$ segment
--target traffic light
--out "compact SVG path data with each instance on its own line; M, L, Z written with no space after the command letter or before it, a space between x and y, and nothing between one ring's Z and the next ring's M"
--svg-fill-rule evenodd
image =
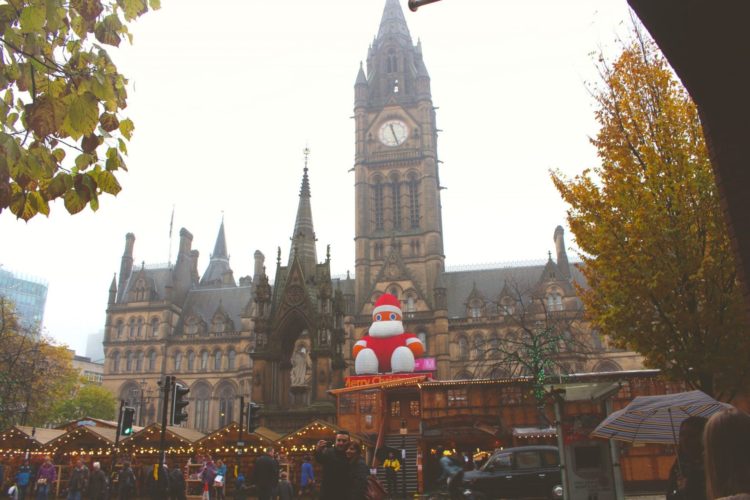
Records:
M260 424L259 419L259 413L261 406L253 402L249 402L248 405L248 414L247 431L252 434Z
M135 413L135 408L131 407L124 407L121 418L120 434L123 436L128 436L132 435L133 431L133 425Z
M177 426L188 420L188 414L186 408L190 402L186 400L186 395L190 392L189 388L182 384L175 382L174 386L171 412L170 425Z

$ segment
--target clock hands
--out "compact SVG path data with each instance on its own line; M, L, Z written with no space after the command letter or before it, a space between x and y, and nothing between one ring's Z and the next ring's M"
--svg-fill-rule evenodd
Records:
M393 135L394 140L397 145L399 142L399 140L397 136L392 123L388 125Z

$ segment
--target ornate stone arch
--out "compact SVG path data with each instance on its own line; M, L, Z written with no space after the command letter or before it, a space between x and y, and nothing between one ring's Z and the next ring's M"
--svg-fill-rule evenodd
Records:
M605 359L598 362L595 366L593 370L595 372L612 372L623 371L620 365L614 361L609 359Z
M224 427L233 421L239 420L239 412L237 406L237 398L239 393L239 389L234 381L224 379L217 384L214 389L214 399L218 401L218 413L219 417L218 428Z

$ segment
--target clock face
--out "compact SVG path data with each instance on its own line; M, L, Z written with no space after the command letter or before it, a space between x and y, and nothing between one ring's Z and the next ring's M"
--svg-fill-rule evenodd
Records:
M408 130L406 124L399 120L388 120L380 127L379 134L379 139L384 145L392 147L398 146L404 143L408 135Z

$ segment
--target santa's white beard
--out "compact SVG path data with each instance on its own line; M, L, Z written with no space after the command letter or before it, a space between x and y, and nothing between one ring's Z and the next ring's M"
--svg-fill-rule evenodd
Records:
M393 320L391 321L374 321L369 329L369 335L373 337L390 337L404 333L404 329L402 321Z

